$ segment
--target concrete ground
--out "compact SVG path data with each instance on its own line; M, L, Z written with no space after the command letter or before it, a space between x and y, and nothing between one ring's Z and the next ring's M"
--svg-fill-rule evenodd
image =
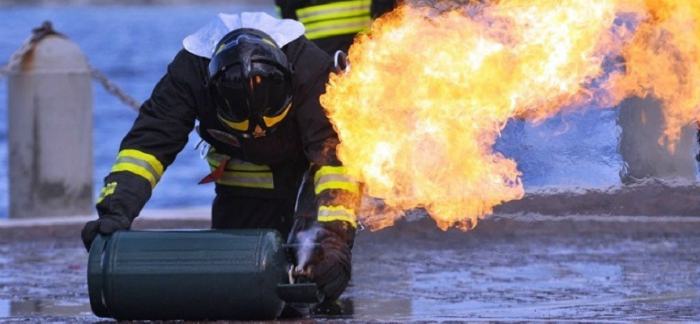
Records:
M516 321L548 320L586 322L677 321L700 322L700 216L599 216L593 215L533 216L492 215L471 232L454 231L442 232L428 219L400 223L393 227L376 232L360 232L354 250L354 270L352 283L342 299L343 315L309 315L310 319L332 319L346 321ZM79 239L83 218L75 221L35 223L0 222L0 322L90 322L105 321L91 314L88 299L86 281L86 253ZM208 228L208 222L204 212L179 219L145 216L135 224L135 228Z

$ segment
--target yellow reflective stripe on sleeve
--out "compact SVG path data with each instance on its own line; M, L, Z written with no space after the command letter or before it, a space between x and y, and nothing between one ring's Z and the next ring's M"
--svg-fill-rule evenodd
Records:
M115 172L124 171L133 173L146 179L150 183L152 188L157 184L163 173L164 168L162 164L155 156L133 149L127 149L119 152L116 162L112 168L111 172Z
M97 204L101 203L106 197L112 195L114 192L117 186L117 182L111 182L107 184L101 189L101 191L97 201Z
M314 176L314 182L317 183L321 177L328 175L346 175L347 173L347 169L343 166L321 166L316 172Z
M306 29L306 37L310 40L339 35L351 34L361 32L370 26L370 17L358 17L354 18L341 19L333 21L323 21L316 23L312 23L305 25Z
M142 177L147 180L150 184L152 188L157 184L158 180L154 176L152 172L142 166L136 164L128 163L117 163L112 167L111 172L118 172L123 171L130 172L137 175Z
M330 190L334 189L343 190L356 194L359 194L359 187L357 183L351 182L329 181L331 182L325 182L315 186L315 194L319 194L325 190Z
M274 178L272 172L241 172L232 171L228 172L224 172L222 176L216 182L216 183L229 186L233 186L264 189L274 189Z
M323 205L319 207L317 219L318 222L345 221L351 224L353 228L357 228L357 222L354 210L341 206L323 206Z
M345 167L327 166L323 166L318 170L314 176L314 181L315 193L319 194L325 190L334 189L344 190L355 194L359 194L359 185L353 178L348 175Z
M162 176L164 168L161 162L154 156L150 154L140 151L132 149L127 149L120 151L118 155L118 159L121 157L128 157L143 161L149 164L153 169L156 173L157 177Z

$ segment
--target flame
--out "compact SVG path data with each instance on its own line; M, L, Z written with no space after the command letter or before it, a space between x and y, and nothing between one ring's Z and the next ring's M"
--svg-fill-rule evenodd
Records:
M612 76L608 85L614 104L631 95L645 97L650 95L661 100L664 105L663 113L666 125L664 136L659 141L673 151L675 143L680 139L681 129L697 119L700 115L700 69L698 65L700 58L700 1L652 0L638 0L636 1L626 1L620 5L620 10L634 13L641 19L632 39L624 48L622 52L624 59L625 70Z
M668 110L668 137L677 139L679 126L697 114L699 87L687 83L690 69L678 55L696 55L695 44L700 37L695 27L693 37L682 41L666 34L684 31L681 27L698 14L698 5L678 5L671 1L612 0L590 0L546 1L512 0L483 5L472 5L442 12L428 7L403 5L374 22L369 33L358 36L349 53L351 70L344 74L333 74L321 100L341 139L338 154L350 173L364 183L367 195L378 197L395 210L406 210L417 207L424 207L442 230L452 227L470 229L502 202L523 198L524 190L516 163L492 149L501 131L512 117L541 121L567 108L574 108L598 99L612 105L632 94L644 95L650 92L671 104L686 108ZM360 218L379 220L380 227L391 225L402 214L385 210L360 214ZM604 62L617 55L624 56L625 72L615 71L605 78ZM619 23L619 13L625 11L644 17L635 29ZM657 59L668 64L650 68L649 59ZM668 76L669 67L676 68L684 72ZM602 100L596 86L606 90Z

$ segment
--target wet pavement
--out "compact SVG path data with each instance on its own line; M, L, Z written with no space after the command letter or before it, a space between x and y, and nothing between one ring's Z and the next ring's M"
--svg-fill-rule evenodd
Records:
M535 320L609 322L648 321L700 321L700 217L650 217L580 216L572 215L557 217L497 215L483 222L472 232L440 231L427 219L401 223L380 232L360 232L355 246L353 279L342 300L343 315L312 315L311 319L329 319L364 322L369 321L528 321ZM87 256L79 240L80 224L63 224L59 226L0 227L0 322L95 322L105 320L95 317L90 311L85 277ZM134 228L206 228L209 224L201 218L189 221L139 221Z

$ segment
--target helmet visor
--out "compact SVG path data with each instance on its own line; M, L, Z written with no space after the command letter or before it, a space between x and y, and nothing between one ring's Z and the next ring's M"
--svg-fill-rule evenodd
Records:
M253 70L255 74L251 77L251 87L252 111L264 117L276 117L282 113L291 101L291 88L283 73L277 69L267 64L259 63L256 67L258 71Z
M235 68L228 70L217 80L213 83L214 87L214 99L216 104L219 117L230 127L242 132L248 130L248 121L251 115L251 107L248 92L239 72Z
M213 82L214 88L214 100L216 101L219 117L228 127L241 132L249 131L254 127L249 127L251 123L259 124L265 128L269 129L283 120L289 110L291 101L291 86L284 73L273 65L261 62L256 62L247 78L241 76L240 65L235 65L225 71Z

